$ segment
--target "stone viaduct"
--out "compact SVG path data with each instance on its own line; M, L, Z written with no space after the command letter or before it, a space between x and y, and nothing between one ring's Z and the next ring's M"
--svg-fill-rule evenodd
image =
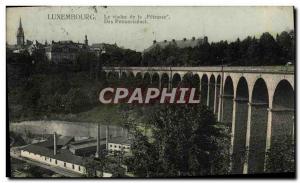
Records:
M289 138L294 139L295 113L294 100L295 102L294 87L294 67L290 66L264 66L260 67L103 67L102 69L108 78L112 73L120 78L123 77L138 77L144 80L148 80L152 83L157 83L159 87L164 87L175 88L183 79L187 74L192 76L196 83L201 95L201 102L209 107L215 114L218 121L229 126L231 130L231 152L232 158L231 167L232 173L261 173L265 171L266 159L266 153L275 142L284 138Z

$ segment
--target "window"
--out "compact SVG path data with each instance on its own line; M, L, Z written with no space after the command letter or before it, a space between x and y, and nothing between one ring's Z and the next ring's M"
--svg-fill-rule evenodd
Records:
M75 169L75 167L73 163L72 165L72 169Z
M47 160L46 156L44 159L45 160Z
M52 162L52 159L50 157L50 162Z
M81 171L81 167L79 166L78 165L78 170Z
M66 162L64 162L64 167L66 167Z
M119 148L121 148L121 145L119 145Z
M109 146L112 147L112 145Z
M118 146L115 145L114 147L116 148Z
M57 160L55 160L55 164L57 164Z

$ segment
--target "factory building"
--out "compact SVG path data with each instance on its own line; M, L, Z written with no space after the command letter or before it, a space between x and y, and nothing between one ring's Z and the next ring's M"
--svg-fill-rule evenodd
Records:
M97 147L97 139L93 138L89 138L89 139L80 140L80 141L71 142L68 146L69 150L75 155L82 156L88 156L93 155L96 153ZM100 146L101 146L100 149L105 149L106 145L105 144L105 138L103 139L101 139Z
M108 151L111 152L119 151L123 151L127 153L131 152L130 151L131 144L131 140L129 139L125 139L121 137L115 137L117 138L113 138L109 140L108 145Z
M107 126L106 131L106 138L100 138L100 125L98 125L98 131L97 138L89 138L75 141L75 138L70 136L60 136L55 133L45 141L39 142L20 148L20 156L27 159L34 161L52 166L56 166L63 169L68 170L81 175L87 174L85 166L86 161L95 158L101 158L101 154L105 154L106 151L112 152L119 151L130 152L130 147L131 141L126 138L122 137L109 138L109 130ZM108 173L104 173L103 176L109 177L113 174ZM95 171L97 175L101 175L99 171Z
M55 136L56 138L56 144L57 148L61 148L67 145L72 142L74 142L74 137L68 136L63 136L57 135ZM33 143L37 146L40 146L48 148L53 148L54 144L54 135L52 135L48 137L47 140L41 141L43 142Z
M84 162L83 158L79 156L73 155L69 150L65 149L61 149L55 154L49 149L48 148L32 144L21 149L21 157L27 158L31 160L37 161L48 165L56 166L81 174L85 174L86 170L84 166L83 167Z
M95 154L98 148L97 146L98 142L95 138L91 138L83 140L78 141L74 141L74 137L65 136L67 137L59 136L54 132L53 136L46 141L28 145L20 149L20 155L21 157L35 161L52 166L56 166L79 174L84 175L87 173L84 165L87 158L93 158L88 156L79 156L88 154L90 155ZM98 143L103 147L98 147L105 149L105 139L103 139L101 143ZM109 173L104 173L102 176L109 177L113 175ZM99 175L101 174L97 171L96 171Z

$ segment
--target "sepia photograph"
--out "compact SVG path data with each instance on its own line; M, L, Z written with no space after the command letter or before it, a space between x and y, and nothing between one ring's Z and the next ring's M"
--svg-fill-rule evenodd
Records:
M21 6L6 6L6 138L7 142L6 163L7 168L6 176L12 179L41 178L78 178L82 179L139 178L147 179L158 178L296 178L296 112L295 75L296 55L295 8L291 6Z

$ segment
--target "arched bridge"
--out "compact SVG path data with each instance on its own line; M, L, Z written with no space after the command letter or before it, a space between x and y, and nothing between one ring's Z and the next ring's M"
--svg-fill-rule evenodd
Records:
M232 139L231 137L232 149L231 147L232 159L231 168L233 173L259 173L265 171L266 159L266 153L275 142L287 138L294 139L294 116L295 110L294 103L295 99L294 90L294 66L263 66L261 67L103 67L102 69L108 77L114 76L120 78L126 77L139 78L150 83L156 83L158 87L164 87L175 88L178 84L187 75L192 76L201 95L201 102L206 105L216 114L218 121L227 124L231 129Z

